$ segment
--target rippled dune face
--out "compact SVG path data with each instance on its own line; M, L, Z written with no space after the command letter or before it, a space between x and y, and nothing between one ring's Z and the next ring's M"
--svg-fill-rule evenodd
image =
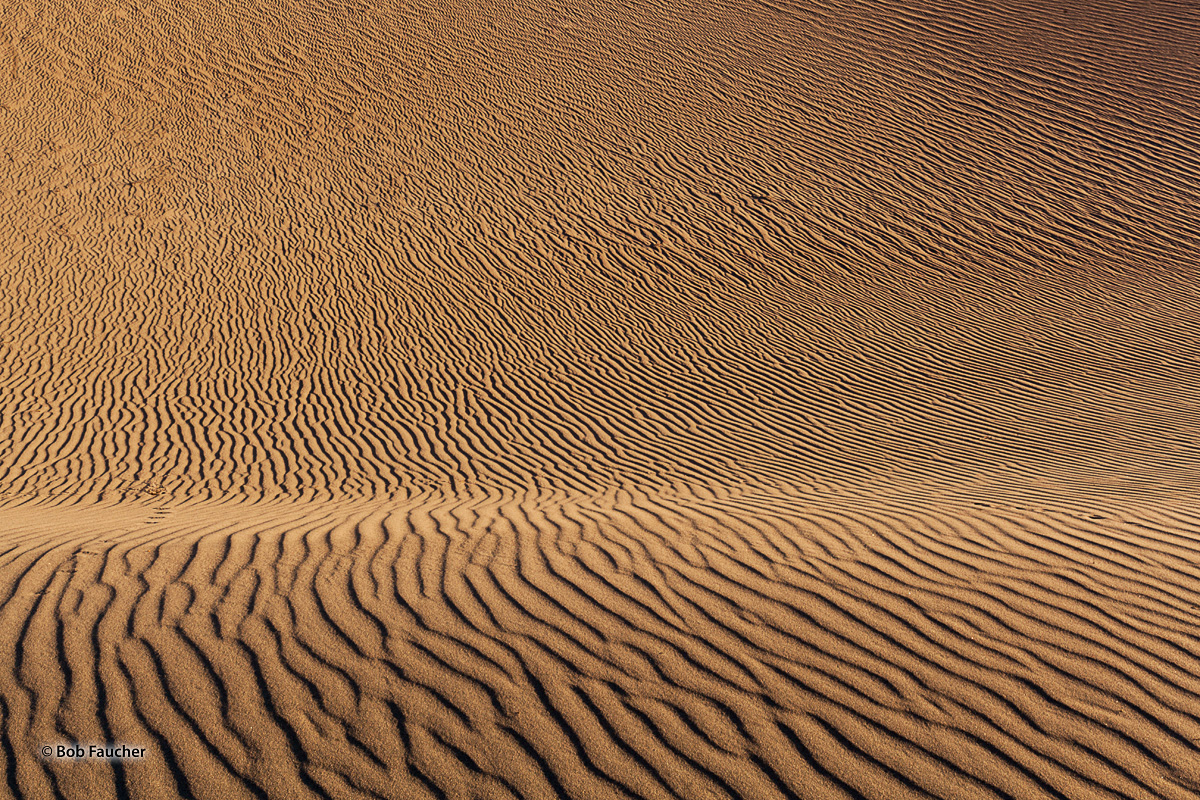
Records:
M0 7L0 618L0 753L9 794L28 797L1195 797L1198 784L1196 521L1200 286L1200 11L1193 3L899 2L406 3L17 0ZM126 762L45 760L38 747L63 742L144 745L149 755Z
M861 486L864 482L1020 494L1036 479L1058 491L1133 494L1191 490L1196 374L1196 80L1190 7L854 6L437 6L255 4L238 9L192 3L7 10L10 72L3 121L6 405L11 445L0 464L8 491L101 496L154 480L187 497L379 497L449 484L526 490L532 475L571 492L596 493L610 486Z

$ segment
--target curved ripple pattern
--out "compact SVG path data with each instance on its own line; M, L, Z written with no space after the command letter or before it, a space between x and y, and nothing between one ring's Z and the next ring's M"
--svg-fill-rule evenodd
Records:
M86 780L95 797L803 797L1193 797L1200 787L1197 557L1200 529L1192 513L1094 520L1053 510L940 508L731 495L710 500L623 493L572 504L515 496L441 497L361 514L336 507L249 509L231 526L221 505L195 509L150 535L47 548L26 542L10 548L0 565L5 642L1 678L9 790L17 796L72 796ZM48 741L126 741L148 746L151 756L137 763L86 765L36 759L33 744Z

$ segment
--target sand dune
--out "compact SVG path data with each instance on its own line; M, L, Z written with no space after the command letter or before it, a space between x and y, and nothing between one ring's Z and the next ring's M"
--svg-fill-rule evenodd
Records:
M691 2L599 3L19 0L0 6L0 619L0 791L15 797L1193 798L1200 794L1199 349L1200 9L1190 2ZM41 758L40 747L72 742L142 745L144 759L114 762Z
M4 558L4 756L9 791L16 796L349 797L1194 797L1200 785L1197 630L1200 619L1196 515L1141 509L1137 517L1090 520L1052 511L889 504L857 498L670 497L620 492L588 500L510 496L431 496L362 513L347 505L269 504L238 508L207 503L131 518L129 505L74 512L78 535L10 510L2 518L14 544ZM147 745L151 756L126 765L33 760L26 752L39 742L120 741Z

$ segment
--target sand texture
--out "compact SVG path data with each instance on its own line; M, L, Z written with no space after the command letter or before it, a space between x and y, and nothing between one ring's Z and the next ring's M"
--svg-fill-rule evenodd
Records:
M564 0L557 4L485 0L3 0L0 28L0 798L259 798L1033 800L1200 797L1200 6L1191 1ZM140 761L42 758L42 746L77 742L145 746Z

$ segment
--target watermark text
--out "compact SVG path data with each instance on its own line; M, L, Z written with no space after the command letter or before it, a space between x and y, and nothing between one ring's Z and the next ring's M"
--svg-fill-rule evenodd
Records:
M123 761L140 760L146 756L146 747L122 744L100 744L66 743L52 745L42 745L39 749L40 756L45 759Z

